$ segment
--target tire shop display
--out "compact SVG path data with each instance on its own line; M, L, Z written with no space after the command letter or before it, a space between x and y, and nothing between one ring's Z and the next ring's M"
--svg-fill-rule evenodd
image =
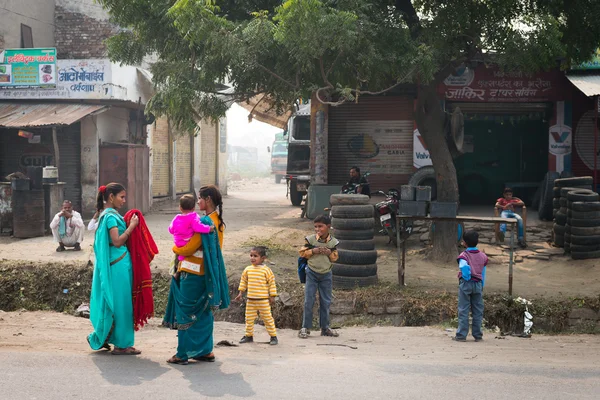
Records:
M554 218L554 201L554 193L553 189L555 185L555 181L560 177L559 173L555 172L548 172L544 178L540 189L540 198L538 210L539 218L542 220L552 221Z
M369 202L369 197L364 195L348 194L335 194L330 197L333 235L339 242L338 248L339 259L333 265L333 287L337 289L349 289L377 284L377 252L375 248L374 233L374 207Z
M592 177L573 177L569 178L554 179L553 198L552 202L554 221L553 232L554 244L559 247L564 247L566 252L570 252L570 234L567 227L568 223L568 193L579 190L588 193L593 193L592 189Z
M577 260L600 258L600 206L599 195L589 190L574 190L567 194L568 201L567 206L567 223L565 233L565 238L569 240L569 248L572 259Z

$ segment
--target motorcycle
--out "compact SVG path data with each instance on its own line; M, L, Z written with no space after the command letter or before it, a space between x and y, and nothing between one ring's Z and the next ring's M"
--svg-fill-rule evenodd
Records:
M358 194L358 188L363 185L365 185L366 184L354 183L352 184L347 184L342 187L341 195L342 194ZM367 178L370 174L369 172L365 172L363 175L364 178Z
M398 245L397 238L397 218L396 220L400 195L398 189L391 189L386 193L382 191L377 192L378 194L382 194L386 197L383 201L376 203L375 208L379 216L382 228L383 228L380 233L389 237L389 243L393 243L396 247ZM412 221L403 220L400 229L400 240L403 241L409 237L413 228Z

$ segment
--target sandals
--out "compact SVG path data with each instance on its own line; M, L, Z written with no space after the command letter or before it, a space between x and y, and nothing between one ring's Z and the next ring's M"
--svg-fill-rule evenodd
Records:
M181 365L188 365L188 361L187 359L185 360L179 358L175 356L172 356L168 361L167 359L167 363Z
M141 354L141 351L136 349L133 347L129 347L125 349L119 349L115 347L116 348L112 350L111 354L116 355L137 355Z
M210 362L214 362L216 358L214 355L215 354L211 352L211 353L201 356L197 356L192 358L197 361Z
M56 252L62 252L66 251L66 248L63 246L58 246L56 250Z

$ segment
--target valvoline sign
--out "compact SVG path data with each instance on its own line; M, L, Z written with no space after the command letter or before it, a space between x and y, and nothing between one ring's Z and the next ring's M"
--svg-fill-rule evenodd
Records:
M549 146L549 150L551 154L559 155L570 154L572 149L572 132L571 127L569 127L561 124L550 127Z
M416 128L413 132L413 167L417 169L426 166L432 165L432 162L424 140Z

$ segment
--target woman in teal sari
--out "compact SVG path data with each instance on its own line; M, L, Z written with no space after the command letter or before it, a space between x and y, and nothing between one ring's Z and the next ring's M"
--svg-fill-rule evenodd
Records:
M177 271L172 279L163 325L178 330L178 345L176 354L166 362L175 364L186 365L189 359L211 362L215 361L213 350L213 331L214 323L213 310L227 308L230 303L228 283L221 250L225 225L222 218L222 197L216 185L200 188L198 206L206 215L200 220L204 224L216 226L216 231L208 234L195 234L183 248L174 247L173 252L186 258L177 264Z
M132 263L128 250L125 245L131 233L139 223L139 219L135 215L132 219L128 228L118 211L125 203L126 189L118 183L111 183L106 186L100 187L97 199L97 207L100 215L94 243L95 263L90 301L90 317L94 330L87 338L88 342L93 350L106 349L110 351L110 344L115 345L112 354L119 355L136 355L142 352L134 348L134 325L132 295Z

